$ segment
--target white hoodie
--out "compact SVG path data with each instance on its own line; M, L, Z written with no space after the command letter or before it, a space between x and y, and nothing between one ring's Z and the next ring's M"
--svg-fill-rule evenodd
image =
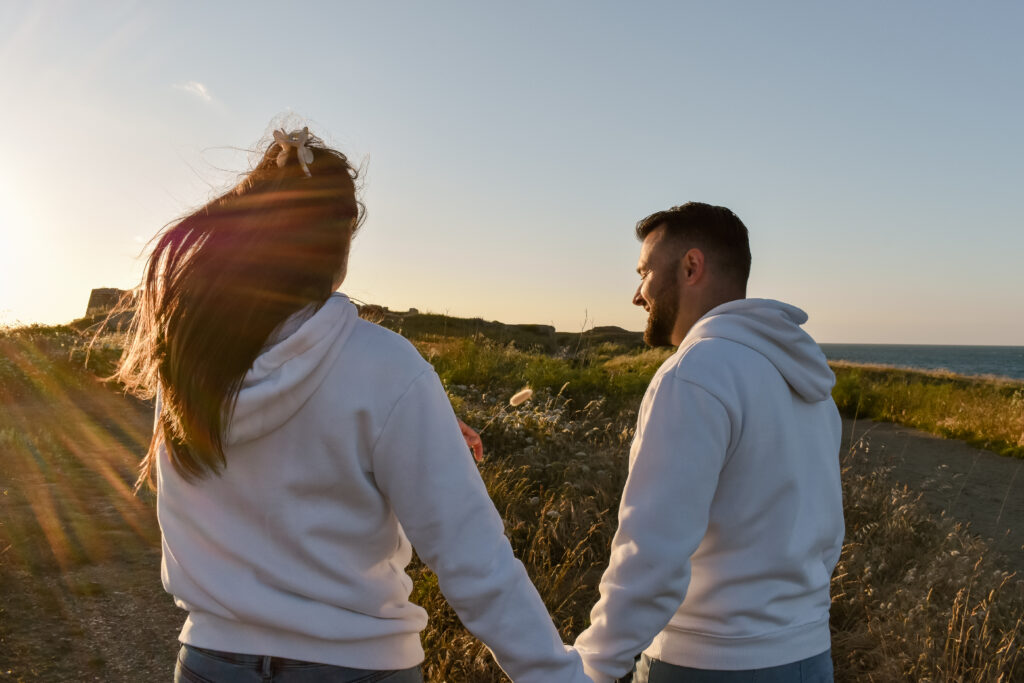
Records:
M490 647L498 662L514 681L586 683L579 655L564 646L522 564L515 559L498 515L461 436L449 401L434 370L403 337L360 319L348 298L335 294L318 310L291 318L246 375L226 437L226 469L191 484L181 479L162 451L158 463L158 513L163 536L163 583L189 615L179 638L183 642L216 650L273 656L366 669L403 669L420 664L424 655L418 635L428 621L424 610L408 600L414 584L404 570L414 549L437 576L441 590L467 628Z
M840 419L830 393L835 378L817 344L799 327L808 317L799 309L773 300L743 299L717 306L695 324L677 350L656 373L642 402L609 565L600 584L601 597L591 613L591 625L575 643L594 682L606 683L628 672L638 651L667 663L701 669L738 670L772 667L815 656L829 648L830 578L840 554L844 532L839 465Z

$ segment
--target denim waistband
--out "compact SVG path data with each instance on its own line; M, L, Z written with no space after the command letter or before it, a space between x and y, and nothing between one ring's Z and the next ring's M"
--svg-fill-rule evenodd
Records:
M271 667L278 668L296 668L318 666L322 666L322 664L274 656L235 653L219 651L187 644L183 647L200 652L210 657L238 666L253 669L267 674Z
M335 683L364 683L388 681L392 683L424 683L420 666L400 669L375 669L353 668L330 664L304 661L278 656L247 654L210 649L188 644L183 644L178 657L175 680L180 683L188 681L222 681L236 683L321 683L328 681Z

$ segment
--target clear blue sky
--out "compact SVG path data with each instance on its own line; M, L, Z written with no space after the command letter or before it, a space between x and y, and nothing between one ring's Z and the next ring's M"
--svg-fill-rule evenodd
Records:
M81 316L91 287L132 287L141 276L141 246L165 223L207 200L249 162L246 153L281 116L293 114L366 166L364 197L370 216L356 242L345 291L367 302L514 322L549 323L567 331L594 324L642 329L645 315L631 305L638 248L631 226L646 214L692 199L730 206L750 228L754 263L749 295L787 300L810 313L808 328L821 342L1024 344L1024 40L1024 5L1014 2L516 2L330 2L314 3L58 2L8 0L0 6L0 113L5 163L0 164L0 322L63 322Z

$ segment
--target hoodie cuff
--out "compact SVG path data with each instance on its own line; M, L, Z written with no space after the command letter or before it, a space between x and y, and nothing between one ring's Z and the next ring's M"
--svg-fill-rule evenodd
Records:
M595 683L614 683L617 679L607 675L589 666L585 660L584 662L584 673Z

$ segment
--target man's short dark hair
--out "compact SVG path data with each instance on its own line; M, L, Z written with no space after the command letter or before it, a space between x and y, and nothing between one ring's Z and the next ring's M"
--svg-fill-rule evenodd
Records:
M751 256L747 229L740 219L728 208L696 202L690 202L654 213L639 221L636 226L636 237L642 241L654 230L662 225L666 225L666 236L686 248L697 248L704 252L713 270L738 285L745 287L750 274Z

